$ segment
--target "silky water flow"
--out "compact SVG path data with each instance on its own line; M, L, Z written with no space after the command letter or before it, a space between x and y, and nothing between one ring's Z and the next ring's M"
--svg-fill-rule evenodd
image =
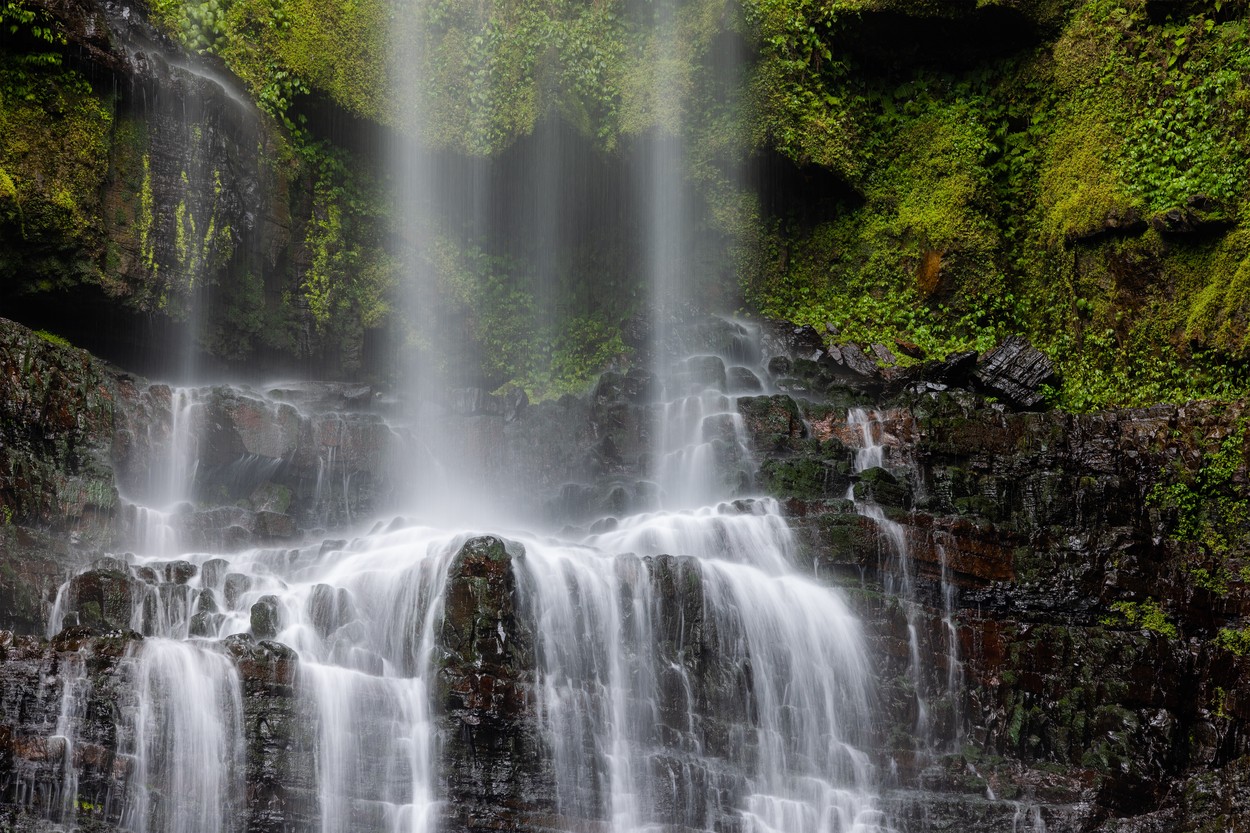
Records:
M484 527L447 529L405 520L352 539L225 553L182 551L176 532L154 537L125 567L166 577L182 569L182 583L158 580L132 595L131 627L147 636L124 658L133 698L122 714L132 774L123 819L135 831L235 830L246 796L240 676L224 647L230 635L257 631L286 645L298 655L297 693L312 734L317 826L321 831L434 831L439 819L439 735L431 696L436 640L449 566L470 535L496 531L515 543L518 604L536 625L536 710L552 766L558 813L572 826L601 825L615 833L670 829L840 833L889 829L876 796L878 776L867 754L874 728L872 669L860 624L839 591L798 569L794 536L774 499L749 496L753 465L734 391L724 382L727 363L736 378L766 379L754 346L753 367L733 366L742 356L690 356L671 363L662 375L652 454L654 504L648 511L597 522L589 535ZM195 480L194 430L171 430L167 470ZM69 591L63 587L49 631L60 631ZM57 732L72 744L72 692L67 688L66 722ZM171 425L204 424L191 413L171 414ZM170 398L175 410L199 399L188 390ZM187 482L171 493L190 499L195 487Z
M410 406L403 429L418 447L408 520L381 519L369 533L281 548L240 548L194 538L190 526L205 483L205 390L188 387L171 390L167 436L153 442L166 450L141 494L125 495L132 553L112 566L153 579L131 594L130 628L143 635L121 661L129 693L116 718L127 775L121 823L136 833L233 833L241 830L248 796L243 683L230 649L240 633L288 646L296 658L295 692L313 773L308 828L326 833L435 833L441 819L439 708L433 694L448 574L468 538L494 532L512 542L518 608L535 626L534 704L562 829L634 833L723 830L747 833L876 833L890 829L878 795L880 779L868 753L876 733L872 666L861 625L840 590L800 569L795 537L775 500L752 495L754 465L737 401L769 384L757 332L740 322L732 351L676 346L673 311L692 302L694 202L682 176L688 162L683 141L678 4L659 3L654 101L663 128L642 144L643 267L650 287L656 395L650 413L645 510L602 519L580 534L501 520L500 501L472 471L483 461L437 446L434 410L449 397L450 370L431 355L447 324L432 313L438 277L428 253L441 243L432 155L396 149L397 209L411 220L406 243L418 253L401 293L415 323L408 359L399 362ZM65 673L65 709L55 732L68 749L74 744L78 677ZM402 93L417 104L407 126L423 132L418 56L403 62ZM60 591L47 627L51 637L70 624L72 582ZM327 449L318 479L317 503L335 506L334 458ZM236 460L234 477L257 479L274 458ZM423 43L418 15L403 15L404 42ZM338 527L356 529L361 519L335 515ZM64 819L74 802L58 798ZM480 194L459 195L471 207Z

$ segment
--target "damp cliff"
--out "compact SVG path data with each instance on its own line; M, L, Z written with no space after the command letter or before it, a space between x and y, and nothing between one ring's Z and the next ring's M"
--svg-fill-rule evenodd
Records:
M745 432L759 465L755 486L781 499L810 573L845 591L864 627L875 667L877 724L866 750L886 773L880 802L902 830L1000 830L1042 824L1050 831L1235 829L1246 818L1249 571L1244 561L1247 444L1245 403L1199 403L1078 415L1017 409L985 397L996 384L1030 385L1028 345L1005 345L1009 355L962 356L901 373L868 362L851 373L843 361L859 349L812 353L811 332L777 324L765 344L776 392L738 399ZM309 776L319 767L306 694L317 685L290 648L272 639L292 613L272 595L233 613L253 581L221 560L137 562L117 549L140 454L157 454L171 414L170 393L6 322L2 344L5 458L0 683L0 824L17 832L73 821L85 829L128 829L133 820L135 766L147 766L123 718L135 709L138 646L200 588L218 588L221 609L201 602L183 628L209 635L219 617L242 615L242 633L221 642L222 655L240 679L245 800L227 811L230 830L304 829L324 812ZM441 830L560 829L557 762L540 722L543 608L533 606L534 554L498 537L462 539L446 567L443 605L433 615L418 596L412 616L438 615L428 637ZM253 475L229 481L208 475L178 515L191 549L263 546L292 564L351 543L325 539L317 527L345 518L318 514L314 454L300 443L331 441L318 410L355 429L360 446L387 406L335 388L274 409L265 396L215 388L203 393L218 470L240 463ZM532 511L568 520L626 514L647 495L628 485L642 469L636 450L655 392L645 373L606 374L588 398L510 408L481 394L449 415L455 430L502 438L562 437L564 462L532 470L525 484L545 497ZM738 714L742 668L728 663L707 568L676 553L642 560L658 654L683 674L656 689L658 726L680 738L691 696L707 710L706 743L726 743L749 713ZM323 634L345 633L351 605L325 586L308 595L309 626ZM382 454L348 454L335 461L376 484L388 482ZM742 373L708 358L684 370L720 385ZM372 517L385 503L368 489L335 498ZM533 441L512 443L512 471ZM878 465L863 467L863 448L878 449ZM285 505L257 505L285 489ZM265 453L283 465L255 468Z
M545 5L518 0L451 9L439 4L397 17L387 3L328 0L97 3L24 0L5 12L0 189L4 312L143 371L189 377L186 365L245 372L258 364L334 378L392 378L386 355L411 342L402 277L428 265L440 273L438 318L457 322L464 371L486 390L511 382L546 397L579 387L608 360L642 352L640 261L649 220L631 181L645 176L648 144L668 135L688 150L679 173L700 216L688 247L706 298L825 328L858 343L907 344L933 355L988 347L1011 334L1026 334L1063 372L1051 396L1071 410L1226 396L1244 387L1246 236L1246 5L1212 0L957 2L764 0L686 3L674 19L672 60L657 63L656 12L627 3ZM386 158L416 156L423 142L438 172L426 183L449 227L427 240L389 190ZM667 106L655 90L661 80L683 96ZM586 274L598 275L595 298L579 290ZM481 198L465 199L462 183L473 182ZM489 217L474 216L479 202L495 206Z

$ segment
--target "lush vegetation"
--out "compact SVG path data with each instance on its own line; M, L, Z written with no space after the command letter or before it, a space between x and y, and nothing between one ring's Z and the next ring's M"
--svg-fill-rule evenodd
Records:
M1064 380L1056 401L1071 409L1242 394L1246 389L1246 277L1250 223L1246 168L1250 161L1250 37L1244 4L1198 2L1155 9L1141 1L1034 4L1041 31L1053 24L1056 36L1013 56L946 69L940 60L895 73L870 72L821 48L845 33L856 38L868 13L900 3L811 4L790 0L772 4L763 67L771 143L800 163L823 164L841 175L856 195L828 218L805 227L786 217L774 220L747 289L749 299L768 313L836 327L843 338L890 343L894 337L916 343L931 354L989 344L1006 332L1024 332L1056 359Z
M484 377L522 384L537 396L566 390L586 379L595 364L626 353L621 328L638 303L637 277L622 279L631 249L608 242L603 251L620 262L590 267L612 285L605 303L578 296L587 275L561 274L551 290L528 255L458 229L427 230L439 250L418 252L369 161L333 144L308 117L327 108L384 126L450 155L498 158L551 116L573 126L604 155L625 154L653 130L683 135L688 179L702 193L708 227L725 241L717 279L737 271L746 308L830 329L834 340L913 344L929 356L990 345L1007 333L1023 332L1057 361L1062 378L1053 401L1070 409L1244 394L1248 383L1246 329L1250 306L1250 32L1246 3L1235 0L1001 0L940 4L915 0L693 0L680 4L507 0L478 4L433 0L402 6L382 0L151 0L151 17L186 48L223 62L266 114L264 187L290 196L277 221L291 231L278 273L267 273L239 247L217 168L181 171L194 198L162 196L143 123L116 109L112 87L93 86L64 60L69 53L59 22L25 0L3 0L0 22L14 36L0 61L0 220L29 243L2 257L36 290L92 281L137 308L180 318L205 283L223 300L199 338L211 352L236 359L259 347L288 353L331 344L345 368L357 367L367 332L403 328L393 302L403 276L433 262L440 272L444 313L465 321L485 360ZM830 194L786 194L761 202L741 174L750 155L785 157L807 177L819 170ZM747 60L739 74L724 62L734 52Z

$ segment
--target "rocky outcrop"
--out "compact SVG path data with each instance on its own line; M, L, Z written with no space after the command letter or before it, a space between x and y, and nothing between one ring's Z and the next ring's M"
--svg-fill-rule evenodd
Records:
M983 803L987 792L1036 804L1049 829L1191 829L1236 818L1229 799L1247 757L1245 705L1236 693L1250 684L1244 635L1250 590L1246 580L1244 531L1220 527L1219 514L1245 504L1247 463L1246 404L1199 403L1076 416L1055 413L1015 414L991 407L971 395L945 393L878 411L891 479L874 469L856 477L855 496L877 502L904 529L921 653L931 657L918 692L947 741L962 736L963 757L917 756L911 741L890 754L918 786L963 796L935 801L963 830L999 829L1004 820ZM763 481L783 494L819 570L885 585L899 574L885 531L857 512L820 478ZM868 602L861 608L875 629L888 703L898 724L914 721L917 698L908 675L908 623L898 610ZM817 407L807 437L774 446L762 471L844 471L849 451L812 440L831 431ZM1190 783L1211 785L1206 821L1185 815L1193 804ZM951 645L948 616L959 638ZM953 697L950 680L964 680Z
M118 371L87 354L0 318L0 602L0 626L25 634L43 632L59 584L106 552L176 540L185 547L211 551L298 540L301 529L345 525L387 501L392 485L391 450L404 442L375 411L371 389L334 384L289 386L263 392L226 386L177 390ZM102 604L84 612L84 622L103 629L129 626L129 617L106 611L109 593L86 592L84 596L99 596ZM185 501L167 511L154 511L139 504L167 505L186 486ZM185 485L171 481L179 467L195 474ZM97 569L90 580L109 583Z
M743 391L736 407L758 470L749 489L781 498L814 573L845 588L872 640L881 724L869 754L892 778L882 799L907 830L950 828L987 833L1042 821L1050 831L1228 829L1242 819L1250 739L1250 570L1245 525L1249 404L1204 402L1079 415L1014 409L969 390L1012 362L990 354L931 362L888 400L872 402L867 389L832 380L794 392L754 393L731 361L701 359L681 369L706 384ZM24 635L41 633L63 577L91 563L67 584L57 603L66 628L52 641L19 635L0 636L0 820L15 830L32 830L71 811L53 802L69 754L79 781L79 822L113 830L129 770L111 713L131 685L124 668L156 610L187 609L192 634L215 634L218 610L186 604L197 581L216 590L233 610L246 586L221 560L160 562L142 567L92 551L90 535L65 544L76 530L113 529L117 510L71 511L47 533L32 530L51 506L74 505L63 470L77 465L107 483L133 483L169 438L173 391L149 385L9 326L0 359L29 371L4 377L14 414L87 408L83 420L7 420L0 428L45 471L8 504L20 522L0 528L0 625ZM554 776L535 687L541 651L524 551L500 538L466 541L449 566L442 616L436 625L434 690L447 830L560 830L586 821L555 817ZM188 510L187 517L236 529L269 513L292 524L309 497L306 480L332 447L364 472L377 472L388 432L361 389L254 391L218 387L201 392L206 490L227 488L239 506ZM474 408L448 418L508 450L496 465L516 465L555 517L571 523L645 505L646 450L655 407L655 380L638 371L605 375L591 396L508 409ZM268 640L282 629L280 606L260 597L250 610L253 635L224 640L244 690L248 830L274 831L315 825L314 750L294 652ZM678 556L637 560L635 581L650 582L656 662L682 671L683 688L660 675L655 702L658 735L681 732L688 696L703 704L702 755L730 755L731 726L750 722L736 693L740 672L720 657L698 566ZM90 683L88 717L71 753L56 744L55 729L69 679ZM813 382L825 374L814 340L771 357L777 378ZM882 466L854 472L861 434L847 424L848 407L867 407L883 452ZM353 602L325 585L311 593L313 628L330 634ZM90 379L99 400L72 385L50 386L50 377ZM864 511L869 503L897 527L900 553L891 529ZM287 483L290 505L280 512L272 488ZM0 481L0 495L18 495L17 480ZM336 409L333 418L308 414L317 407ZM253 529L237 540L272 540Z

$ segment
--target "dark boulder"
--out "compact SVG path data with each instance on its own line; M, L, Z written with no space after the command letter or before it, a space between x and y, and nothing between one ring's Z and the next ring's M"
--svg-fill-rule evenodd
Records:
M252 605L250 612L250 622L252 634L258 639L267 640L273 639L282 628L281 615L279 601L275 596L267 595L262 597Z
M879 382L880 370L876 362L854 343L830 347L827 355L821 359L822 366L831 369L839 380L850 384L872 382Z
M1000 398L1017 408L1028 410L1037 408L1044 403L1044 397L1038 388L1056 379L1052 361L1022 337L1012 336L982 357L978 363L974 375L977 382L984 391Z

